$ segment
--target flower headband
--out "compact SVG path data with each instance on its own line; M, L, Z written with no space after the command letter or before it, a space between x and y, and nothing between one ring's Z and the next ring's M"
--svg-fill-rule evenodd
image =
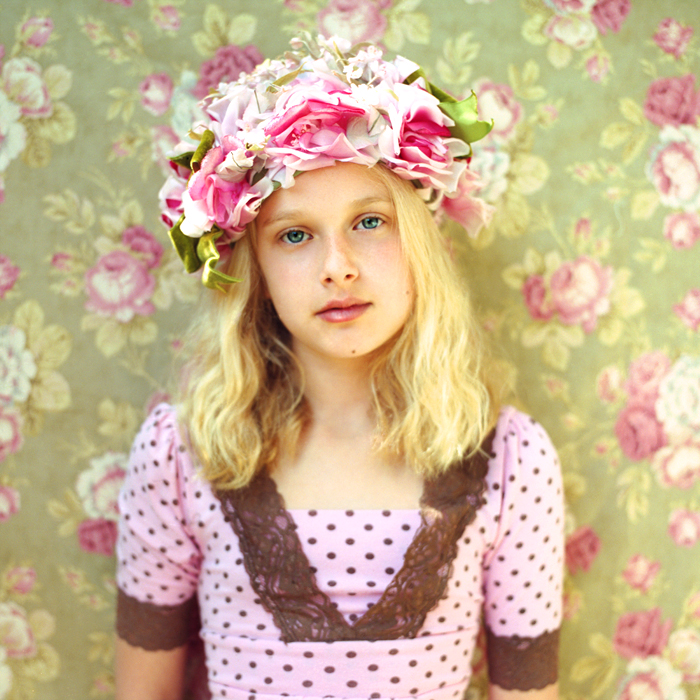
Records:
M262 202L277 189L291 187L297 174L342 162L373 166L380 161L398 176L411 181L432 212L443 211L473 234L490 216L490 206L470 194L478 187L478 177L466 168L472 143L488 134L493 124L478 120L475 94L461 102L429 83L418 65L400 56L388 62L376 46L364 43L353 47L345 39L319 37L315 41L309 38L291 40L291 50L277 60L267 60L232 83L223 83L200 103L209 121L197 124L189 135L200 143L193 151L190 143L181 143L171 161L172 172L160 191L162 218L170 228L170 238L188 273L202 269L203 283L214 290L237 280L216 269L216 265L256 216Z

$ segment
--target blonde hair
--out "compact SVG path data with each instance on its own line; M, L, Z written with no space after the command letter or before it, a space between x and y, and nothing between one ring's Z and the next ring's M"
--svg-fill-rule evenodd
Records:
M498 400L489 386L485 342L463 281L459 279L444 238L414 187L379 163L367 172L386 186L394 205L403 252L413 277L416 301L406 323L397 336L372 356L370 376L377 429L376 449L404 458L415 469L426 476L434 476L476 450L496 420ZM223 293L215 293L192 325L186 340L187 361L180 390L180 419L206 478L220 489L244 487L262 469L273 464L282 450L295 450L310 415L303 394L303 373L292 352L290 338L265 295L265 284L254 253L254 221L246 235L236 243L226 272L243 280Z

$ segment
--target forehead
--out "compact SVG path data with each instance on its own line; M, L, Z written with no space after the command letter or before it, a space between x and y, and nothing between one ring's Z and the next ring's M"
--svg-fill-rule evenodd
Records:
M391 194L383 181L372 168L351 163L338 163L332 166L302 173L295 178L294 186L287 188L280 188L263 202L258 216L259 224L263 226L272 218L276 218L287 211L330 206L337 209L357 203L375 201L392 202Z

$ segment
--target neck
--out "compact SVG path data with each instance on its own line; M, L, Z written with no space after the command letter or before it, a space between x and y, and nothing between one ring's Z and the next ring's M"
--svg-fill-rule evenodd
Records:
M302 355L297 355L305 373L305 386L304 395L311 410L311 425L314 430L326 430L337 435L349 435L361 433L373 432L374 422L371 416L372 397L369 374L369 364L365 358L324 360L317 358L306 358Z

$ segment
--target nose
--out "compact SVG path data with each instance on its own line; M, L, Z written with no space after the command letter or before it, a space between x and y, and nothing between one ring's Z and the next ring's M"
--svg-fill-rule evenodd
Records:
M359 271L351 244L346 235L342 233L335 233L328 236L325 242L321 276L323 284L335 283L341 285L352 281L358 276Z

